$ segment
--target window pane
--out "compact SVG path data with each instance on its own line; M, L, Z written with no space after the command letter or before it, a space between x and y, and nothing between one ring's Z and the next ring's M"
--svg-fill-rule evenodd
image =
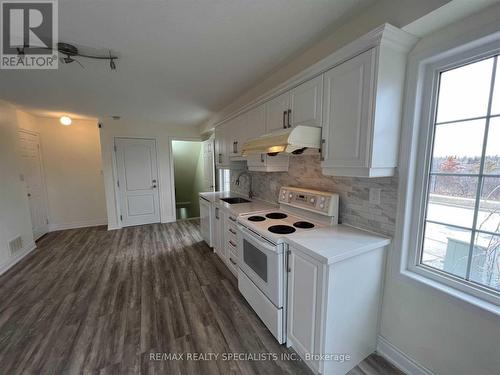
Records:
M493 98L491 113L491 114L496 115L500 114L500 67L498 66L500 62L498 59L497 62L497 66L496 71L495 84Z
M442 73L440 79L439 98L437 116L437 122L443 122L478 117L486 115L492 74L493 58L484 60L451 70Z
M485 120L475 120L456 123L436 125L434 139L434 144L431 170L434 172L459 173L479 173L484 136Z
M477 190L478 177L450 176L431 176L429 186L429 194L427 210L427 219L444 223L457 225L465 227L472 228Z
M500 117L490 119L488 134L487 146L486 150L485 161L484 174L500 174Z
M497 290L500 290L500 236L494 236L481 233L477 233L475 236L475 240L471 265L470 280Z
M426 265L455 275L464 278L466 274L471 235L471 231L458 229L438 224L426 223L425 229L424 242L421 262Z
M483 181L478 218L476 228L479 230L500 233L500 178L485 177Z

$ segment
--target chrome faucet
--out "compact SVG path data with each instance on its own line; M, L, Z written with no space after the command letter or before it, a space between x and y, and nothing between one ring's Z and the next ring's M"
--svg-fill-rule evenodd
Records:
M254 197L254 193L252 190L252 177L251 175L247 170L240 172L235 181L235 183L238 187L240 184L240 177L243 177L241 176L246 175L248 178L249 184L249 188L248 195L249 199L253 199Z

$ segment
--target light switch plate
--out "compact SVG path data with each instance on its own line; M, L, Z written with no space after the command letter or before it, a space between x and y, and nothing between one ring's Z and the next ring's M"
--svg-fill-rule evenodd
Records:
M370 188L369 191L369 203L374 204L380 204L381 189L379 188Z

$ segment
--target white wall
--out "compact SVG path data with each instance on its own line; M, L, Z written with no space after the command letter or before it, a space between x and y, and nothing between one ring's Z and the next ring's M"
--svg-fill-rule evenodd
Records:
M331 54L335 51L384 23L388 23L401 28L413 22L449 2L451 0L381 0L368 7L359 15L350 19L344 24L332 30L325 30L324 37L281 66L236 99L219 112L213 115L208 121L201 125L200 129L202 133L211 129L215 123L252 101L263 95L268 91L289 79L303 70Z
M421 283L399 275L401 248L396 247L391 251L384 293L382 318L380 332L382 337L422 365L436 374L463 375L475 375L498 374L500 367L500 318L495 315ZM478 14L453 24L421 40L410 54L410 67L436 53L442 53L462 44L494 32L500 32L500 4ZM412 101L416 98L412 82L417 73L416 69L409 68L409 90L407 94L408 101ZM401 168L401 187L400 194L404 194L407 177L406 168ZM413 115L412 103L408 102L405 118L410 122ZM404 201L400 200L399 215L402 219L401 207ZM401 220L397 227L402 228ZM409 157L403 154L402 159Z
M175 201L171 182L173 177L170 156L170 141L169 137L183 137L196 139L200 139L199 129L194 126L179 126L156 123L154 124L131 124L122 120L116 121L111 120L102 123L102 127L100 131L101 148L105 188L106 201L108 221L108 229L115 229L120 228L119 217L117 202L115 194L115 185L116 177L115 173L113 145L115 137L129 137L156 138L159 174L160 214L161 222L168 222L175 221Z
M57 118L40 117L18 110L19 127L28 130L38 133L40 137L42 160L44 168L47 197L47 209L50 231L87 226L102 225L107 224L105 197L101 161L99 134L96 120L89 120L73 119L72 126L62 126Z
M0 274L12 265L21 257L34 248L33 238L30 215L26 193L23 182L21 182L20 177L21 161L19 157L19 144L17 111L14 107L7 103L0 101ZM14 255L11 254L8 246L8 242L19 235L22 237L23 245L23 249Z
M36 121L40 132L48 198L49 229L52 230L83 226L102 225L107 224L107 220L100 147L99 132L96 120L83 120L73 119L72 126L62 126L57 118L49 118L37 117Z

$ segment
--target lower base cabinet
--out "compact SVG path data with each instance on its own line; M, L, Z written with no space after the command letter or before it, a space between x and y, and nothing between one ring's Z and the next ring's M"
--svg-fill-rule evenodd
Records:
M297 249L290 247L289 252L287 328L287 346L292 347L312 370L316 373L331 375L345 374L373 352L376 348L379 314L385 259L385 249L381 248L332 264L323 263Z
M224 226L223 230L224 236L225 255L225 259L223 259L230 270L237 277L238 267L238 253L237 249L238 243L236 216L228 212L224 212Z
M221 207L219 201L213 204L213 224L212 229L213 245L214 251L226 265L236 277L238 269L238 243L236 216L225 210Z
M222 210L218 201L213 204L213 218L212 222L213 224L212 229L213 245L214 251L219 257L224 258L224 250L222 234L223 221Z

